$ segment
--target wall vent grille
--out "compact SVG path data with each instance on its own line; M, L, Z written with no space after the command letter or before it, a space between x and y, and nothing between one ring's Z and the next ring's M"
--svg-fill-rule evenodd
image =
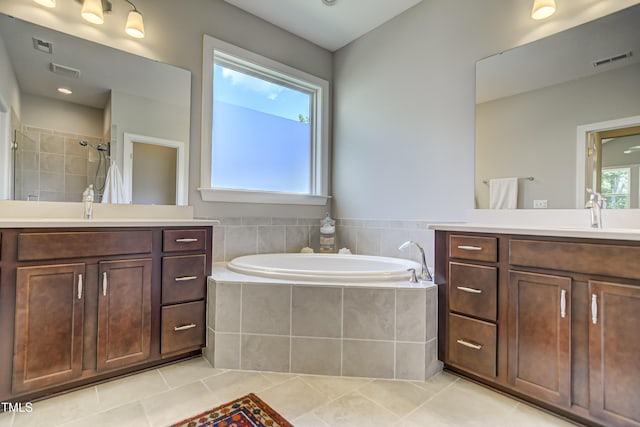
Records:
M34 49L45 53L52 54L53 50L53 44L50 42L34 37L32 37L33 45Z
M50 65L50 71L58 75L70 78L79 78L80 74L80 70L58 64L52 62Z
M622 60L628 58L632 57L632 51L628 51L628 52L623 53L606 58L601 59L593 62L593 66L596 67L611 63Z

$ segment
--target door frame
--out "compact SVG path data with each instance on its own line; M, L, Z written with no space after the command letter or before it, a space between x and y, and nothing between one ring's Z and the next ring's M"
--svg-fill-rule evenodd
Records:
M128 195L130 204L132 200L133 183L132 181L133 171L133 143L136 142L173 148L177 149L176 180L176 205L188 205L188 183L186 176L188 169L187 144L183 141L171 140L145 135L124 132L124 138L123 149L124 153L123 160L123 184Z

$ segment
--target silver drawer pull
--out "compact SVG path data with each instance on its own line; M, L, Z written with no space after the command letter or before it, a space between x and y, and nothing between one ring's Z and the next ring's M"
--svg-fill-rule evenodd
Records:
M196 327L196 324L187 324L189 325L178 326L174 327L174 331L182 331L194 328Z
M560 306L560 310L561 318L565 318L567 313L566 312L566 290L562 288L561 293Z
M456 247L459 249L469 251L480 251L484 248L481 247L464 245L460 245Z
M461 286L457 286L457 289L465 292L477 294L481 294L482 292L482 290L468 287Z
M598 320L598 307L597 296L596 294L592 294L591 302L592 322L594 325L597 324Z
M195 280L199 277L195 276L180 276L182 277L177 277L176 276L175 281L179 282L184 281L188 281Z
M457 343L469 348L475 349L476 350L480 350L483 346L478 344L474 344L467 341L463 339L459 339L458 338Z
M83 285L83 276L82 274L78 274L77 293L77 297L78 299L82 299Z
M180 243L189 243L196 242L199 240L196 238L179 238L174 240L177 242Z
M107 295L108 281L107 272L103 272L103 296L105 296Z

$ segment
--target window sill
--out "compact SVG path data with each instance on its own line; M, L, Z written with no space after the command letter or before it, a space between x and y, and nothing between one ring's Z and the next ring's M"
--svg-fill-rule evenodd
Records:
M314 205L319 206L326 205L329 196L273 192L234 190L224 190L208 188L199 188L201 195L203 201L216 202L250 203L261 204L276 204L299 205Z

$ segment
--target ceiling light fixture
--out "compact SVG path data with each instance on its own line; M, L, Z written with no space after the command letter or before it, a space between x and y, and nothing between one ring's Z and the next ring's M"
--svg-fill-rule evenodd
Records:
M556 9L555 0L534 0L533 9L532 7L531 17L535 20L541 20L547 18L553 14Z
M329 6L336 5L334 4L338 1L336 0L322 0L322 1L325 5Z
M104 24L104 15L112 12L112 2L109 0L75 0L82 4L81 15L84 19L91 23L99 25ZM130 4L134 9L129 12L125 28L125 32L129 35L136 38L143 38L145 35L143 18L141 13L136 7L132 1L128 0L123 0ZM56 0L33 0L39 4L51 8L56 7Z
M36 3L49 8L54 8L56 5L56 0L34 0Z
M137 9L135 5L129 0L125 0L134 8L129 12L125 29L126 33L135 38L144 38L145 34L144 29L144 24L143 20L142 15Z
M70 90L69 88L61 87L60 87L56 90L59 92L63 94L68 95L72 94L72 90Z
M82 8L81 15L84 19L91 23L100 25L104 23L104 13L103 4L101 0L84 0Z

